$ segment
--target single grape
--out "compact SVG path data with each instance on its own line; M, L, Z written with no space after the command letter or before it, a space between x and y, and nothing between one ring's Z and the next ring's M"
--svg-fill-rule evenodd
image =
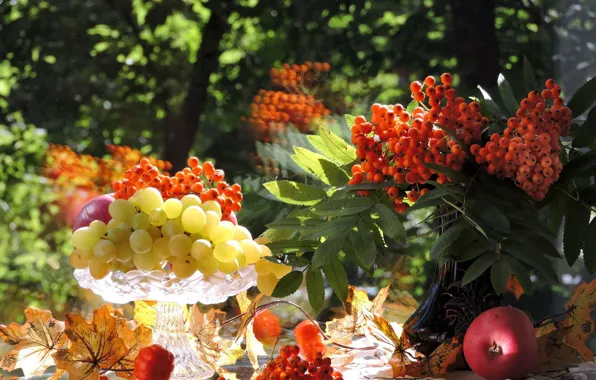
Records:
M212 230L209 236L210 240L217 244L218 243L227 241L232 240L234 231L234 225L230 222L223 221L216 225Z
M218 262L213 256L209 256L197 261L197 270L198 270L204 275L208 276L213 274L218 271L217 270L218 266Z
M190 237L193 242L197 240L204 239L203 235L200 233L193 233L189 235L191 236Z
M206 221L206 216L204 211L198 206L192 205L185 209L182 214L181 220L184 230L190 233L196 233L200 232L204 228Z
M121 221L127 222L131 220L136 211L135 207L132 203L127 200L121 199L115 199L109 206L108 210L110 214L113 219L117 219Z
M77 269L84 269L89 266L89 262L93 256L93 251L84 251L76 249L70 254L70 262L73 267Z
M261 257L265 257L272 256L272 253L269 247L265 245L262 245L260 246L261 250Z
M103 239L97 242L93 248L94 259L106 263L111 261L117 257L117 249L114 243L109 240Z
M249 230L242 226L234 226L234 228L233 239L240 242L241 241L248 239L252 240L252 236Z
M257 278L257 287L260 292L265 295L271 296L279 280L277 278L274 274L270 273L270 274L259 275Z
M164 203L163 199L160 192L155 188L151 187L147 187L142 189L137 192L138 196L138 205L143 213L150 214L154 210L158 208L162 208Z
M126 231L131 231L132 229L132 225L130 223L126 222L122 222L119 227L121 230Z
M175 235L184 233L184 229L181 222L178 220L169 220L162 226L161 230L164 237L171 237Z
M240 252L242 252L239 243L233 240L222 242L216 244L213 251L213 255L218 261L228 263L226 262L231 262L235 260Z
M186 278L192 276L197 270L197 265L196 260L191 257L178 257L172 264L172 271L177 277L182 278Z
M182 210L182 205L181 201L175 198L170 198L165 201L162 207L162 209L166 212L168 220L169 219L175 219L181 214Z
M126 262L130 261L135 253L130 246L127 240L123 240L125 241L118 242L116 245L117 253L117 257L118 261L122 262Z
M107 225L102 221L98 220L94 220L89 224L89 228L95 230L97 234L101 237L105 237L107 235L108 229Z
M162 237L154 241L152 251L160 258L166 258L170 256L171 255L169 249L169 238Z
M128 235L126 231L123 230L118 227L114 228L111 228L108 230L107 239L113 242L113 243L117 243L128 239Z
M152 271L155 266L159 264L160 259L155 256L152 251L144 254L135 253L133 256L133 261L137 269L146 272Z
M122 221L117 219L110 219L108 223L107 224L108 232L110 229L119 228Z
M247 259L244 253L242 252L240 252L237 257L236 260L240 268L245 268L243 267L247 266Z
M168 218L167 214L165 210L161 208L158 208L154 210L149 214L149 222L154 226L161 226L165 224L167 222Z
M161 232L161 231L158 227L154 226L150 226L147 230L150 234L152 237L154 241L162 237Z
M223 262L219 261L218 264L218 270L226 274L231 274L235 272L239 269L239 265L237 261L233 260L234 261L227 262Z
M131 224L132 229L137 230L147 230L150 226L149 216L147 214L143 213L137 213L132 217Z
M128 240L131 248L137 253L141 254L149 252L151 249L153 244L153 240L151 236L147 230L135 230L130 236Z
M221 220L222 213L221 208L221 207L218 202L212 201L208 201L202 204L201 203L201 207L205 212L209 211L213 211L218 215L218 219Z
M219 225L220 221L220 217L215 212L211 211L207 211L205 212L206 220L205 225L202 231L200 232L202 236L207 237L209 237L214 228Z
M189 236L185 234L178 234L173 236L169 239L168 246L170 253L174 256L181 257L189 254L191 250L192 242Z
M94 279L99 280L104 278L110 273L111 265L110 263L106 263L98 260L92 259L89 263L89 271L91 275Z
M253 264L257 262L261 257L261 246L252 240L251 239L241 240L240 245L244 253L246 258L247 264Z
M197 260L201 260L205 258L213 255L213 249L210 241L204 239L200 239L193 242L191 248L191 256Z
M88 227L81 227L72 234L71 241L72 244L75 248L83 250L92 250L94 245L101 239L101 237L96 230L91 229Z
M181 198L181 202L183 210L191 206L200 206L202 203L200 198L196 195L192 194L188 194Z
M129 269L121 262L116 260L110 263L110 266L111 272L116 272L118 271L126 273Z

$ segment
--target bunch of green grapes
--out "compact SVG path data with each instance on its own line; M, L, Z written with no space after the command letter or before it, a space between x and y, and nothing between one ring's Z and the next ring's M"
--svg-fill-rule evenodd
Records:
M190 194L180 199L172 198L164 200L156 188L148 187L137 191L129 200L117 199L110 204L108 211L112 219L106 224L100 221L94 221L87 227L78 228L73 234L72 243L75 249L70 258L71 264L78 269L89 269L91 275L96 279L102 279L111 272L118 271L126 272L135 269L145 272L170 269L178 278L188 278L198 271L207 277L219 271L229 275L244 267L256 264L265 277L274 274L276 284L283 267L284 275L292 269L261 258L271 255L271 251L265 246L255 242L247 229L227 221L222 221L222 211L219 203L212 201L202 202L198 196ZM268 290L272 279L265 281Z

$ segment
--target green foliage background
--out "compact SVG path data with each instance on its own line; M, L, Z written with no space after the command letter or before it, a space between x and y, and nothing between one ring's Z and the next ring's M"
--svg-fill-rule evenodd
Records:
M336 114L365 112L371 102L404 102L410 80L451 70L462 94L478 96L476 85L495 90L497 74L504 69L513 84L522 80L522 55L528 56L540 79L555 77L569 94L596 72L593 38L596 15L594 0L300 0L63 0L59 1L0 0L0 302L8 305L0 311L0 321L13 320L26 303L57 310L74 301L76 293L66 256L69 250L67 231L56 226L52 191L39 175L47 142L71 145L77 151L102 156L108 143L128 145L179 163L190 154L215 159L230 177L238 177L247 191L244 210L238 217L256 234L264 231L265 224L284 216L283 208L267 199L260 184L272 178L259 178L250 160L255 148L247 126L239 119L248 113L250 100L259 88L267 88L269 69L284 62L327 61L334 67L326 80L332 93L324 95L327 106ZM350 280L377 285L405 277L415 295L421 296L430 272L425 261L435 235L424 231L403 266L412 267L410 277L381 269L369 276L348 269ZM414 219L407 224L409 229L425 229ZM552 298L549 287L542 299ZM471 32L466 26L481 28Z

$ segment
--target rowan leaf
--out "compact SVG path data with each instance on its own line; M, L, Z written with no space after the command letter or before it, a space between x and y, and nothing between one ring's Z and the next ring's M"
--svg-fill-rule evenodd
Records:
M321 153L334 158L337 161L343 164L349 164L356 160L356 149L350 144L329 130L328 128L321 126L318 130L318 135L321 136L322 140L326 147L326 151Z
M316 187L300 183L284 180L266 182L263 186L277 198L284 203L296 205L314 205L326 197L326 193L323 189Z
M24 310L26 321L22 326L15 323L0 326L0 337L4 343L15 347L11 351L4 355L0 363L1 368L8 371L12 371L17 368L21 368L23 370L25 377L29 377L43 374L48 367L54 365L54 361L52 355L59 349L67 347L68 341L64 333L65 323L54 319L50 311L42 310L30 307Z
M82 316L71 314L66 314L66 324L65 333L70 340L70 347L66 349L60 349L52 355L58 368L66 370L71 378L83 380L88 379L97 379L101 371L112 369L120 360L128 355L129 351L124 341L117 335L117 321L110 313L109 308L105 306L94 311L92 322L88 323Z
M435 378L444 376L449 372L453 372L454 370L464 368L463 355L463 336L460 335L445 341L430 354L423 364L421 375Z
M565 339L571 332L572 327L562 327L542 336L537 339L538 351L538 362L539 364L538 373L544 373L548 371L553 371L566 369L572 364L580 363L579 354L575 348L565 343Z
M583 282L576 287L572 296L565 306L569 312L569 314L563 326L571 328L565 338L565 342L569 345L575 348L585 361L593 361L594 354L586 344L587 340L594 331L594 323L590 315L593 310L596 306L596 278L589 283Z

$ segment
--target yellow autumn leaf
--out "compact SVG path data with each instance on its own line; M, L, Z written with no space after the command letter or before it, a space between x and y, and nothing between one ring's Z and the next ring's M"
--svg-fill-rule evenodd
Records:
M571 328L565 338L565 343L575 348L585 361L593 361L594 354L586 344L586 341L594 331L594 323L590 314L596 306L596 278L589 283L583 282L576 287L572 296L565 306L570 313L562 326Z
M64 334L65 326L64 322L58 321L53 318L51 312L30 307L25 310L26 321L22 326L12 322L8 326L0 325L0 336L5 343L14 347L10 352L3 356L0 367L8 371L12 371L16 368L21 368L26 377L43 374L48 367L54 364L52 356L58 349L65 348L68 344L66 335Z
M246 291L237 294L236 298L241 312L246 313L247 319L243 318L239 331L239 335L242 330L242 325L245 326L243 334L246 342L246 352L249 359L255 370L259 368L258 357L266 355L263 345L256 337L253 330L253 326L254 316L256 316L256 308L263 294L259 294L252 302L248 297ZM244 322L248 321L248 323Z
M155 301L134 301L134 319L139 325L143 325L148 327L152 329L155 325L157 317L157 312L156 308L157 302Z

